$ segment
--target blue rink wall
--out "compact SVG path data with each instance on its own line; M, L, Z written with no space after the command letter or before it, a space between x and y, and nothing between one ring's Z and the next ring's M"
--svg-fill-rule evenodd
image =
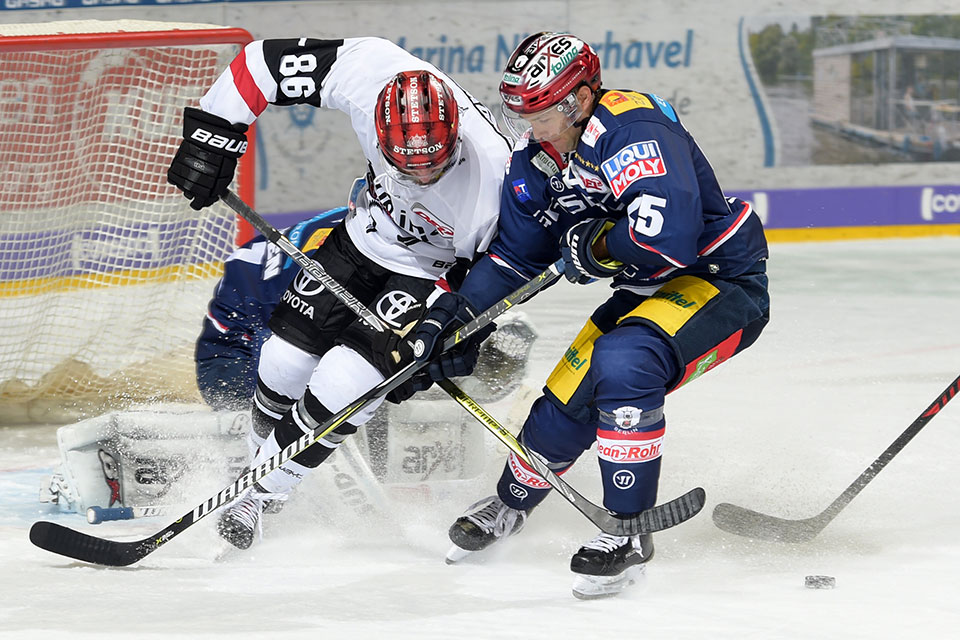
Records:
M838 12L835 3L813 0L788 13L759 0L624 3L607 0L468 1L464 0L303 0L0 0L0 23L20 23L83 19L137 19L221 24L246 28L255 38L382 36L440 67L481 100L496 108L499 73L512 48L526 34L541 30L570 30L590 42L602 60L605 86L656 93L670 101L713 164L725 190L753 202L773 241L960 234L960 163L952 160L960 151L960 120L932 122L923 135L939 151L934 158L906 149L876 149L868 139L841 135L842 127L823 127L813 113L816 94L825 87L842 97L850 82L840 74L827 82L785 57L778 64L788 71L771 84L762 72L770 51L757 48L760 41L775 32L777 49L786 50L817 30L824 17ZM345 114L307 107L271 107L258 119L256 208L279 226L343 204L354 177L364 174L364 161ZM897 3L878 0L846 0L841 15L849 21L878 19L879 24L896 22L921 42L937 42L941 49L960 48L960 39L934 38L937 19L907 27ZM960 14L957 4L941 0L914 0L911 13L955 22ZM952 80L944 84L935 105L945 114L960 113L960 98ZM0 103L16 99L17 88L0 82ZM862 106L838 96L839 112L862 110ZM926 56L950 56L927 44Z

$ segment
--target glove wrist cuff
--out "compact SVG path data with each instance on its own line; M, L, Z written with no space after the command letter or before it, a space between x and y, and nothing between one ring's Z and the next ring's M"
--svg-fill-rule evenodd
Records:
M580 270L593 277L600 278L607 278L612 277L623 271L625 265L611 257L598 259L594 252L594 245L616 223L611 219L600 218L583 223L584 227L580 235L584 245L576 248L574 260Z

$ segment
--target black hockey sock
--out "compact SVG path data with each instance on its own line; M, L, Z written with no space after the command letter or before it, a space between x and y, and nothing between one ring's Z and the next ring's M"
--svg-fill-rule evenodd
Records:
M303 398L289 411L275 428L276 437L281 449L294 442L306 432L299 424L305 425L309 429L315 428L334 415L314 395L307 391ZM291 459L307 468L315 468L327 459L343 439L357 431L357 426L345 423L322 438L326 442L318 442Z

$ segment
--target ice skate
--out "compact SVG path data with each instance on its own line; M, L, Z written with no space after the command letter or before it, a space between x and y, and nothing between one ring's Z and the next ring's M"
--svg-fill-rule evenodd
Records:
M571 559L571 570L575 575L572 594L579 599L592 599L615 595L644 577L646 563L653 557L654 551L652 536L648 534L628 537L601 533L597 537L584 544Z
M527 515L526 511L513 509L507 506L495 495L476 502L467 509L467 513L456 520L449 530L449 536L453 544L446 557L447 564L453 564L474 552L485 549L501 538L516 534L523 528Z
M265 504L281 502L287 498L287 494L280 494L265 492L258 485L254 486L225 508L218 521L217 529L220 536L234 546L240 549L247 549L252 545L255 531L262 539L262 529L261 516L264 511Z

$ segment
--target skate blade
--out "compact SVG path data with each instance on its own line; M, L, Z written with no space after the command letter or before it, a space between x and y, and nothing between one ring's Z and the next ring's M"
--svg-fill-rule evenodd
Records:
M455 544L453 544L447 553L445 559L445 563L449 565L455 564L473 553L472 551L463 549Z
M594 576L579 574L575 574L572 592L577 599L588 600L614 596L620 593L628 587L636 583L645 581L645 564L631 566L620 574L613 576Z

